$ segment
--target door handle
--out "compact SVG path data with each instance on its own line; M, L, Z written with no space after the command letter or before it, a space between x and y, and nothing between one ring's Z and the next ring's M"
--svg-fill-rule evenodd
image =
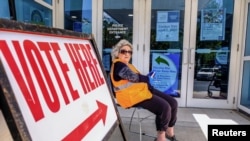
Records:
M187 48L184 48L183 51L183 63L184 65L188 65L189 61L189 52Z
M195 48L191 48L190 51L190 60L189 58L190 62L189 64L193 65L195 60Z

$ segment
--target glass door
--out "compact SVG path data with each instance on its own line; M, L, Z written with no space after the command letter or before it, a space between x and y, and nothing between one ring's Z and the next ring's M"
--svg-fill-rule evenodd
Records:
M149 54L144 56L143 60L149 60L149 71L155 71L156 73L153 83L154 86L167 94L171 95L177 99L180 107L194 107L217 108L232 108L234 101L234 96L229 91L229 79L230 61L236 58L231 58L232 49L231 44L235 42L232 38L234 4L234 0L177 0L173 1L169 0L164 1L158 0L152 0L150 10L151 8L151 31L145 34L150 37L145 36L146 40L150 41L148 49L146 42L146 50L149 49Z
M250 0L246 0L246 1L244 4L245 9L244 7L243 26L244 24L243 29L242 31L246 31L243 34L243 41L242 39L243 46L243 51L241 59L241 70L242 74L240 78L241 78L240 85L241 88L239 92L240 93L239 104L239 108L249 114L250 114L250 81L249 83L250 77L250 37Z
M9 5L9 1L7 0L3 0L0 6L0 18L9 19L11 19L11 14L9 8L12 6Z
M150 15L150 10L146 7L148 7L151 1L139 0L103 0L103 26L102 31L103 29L102 35L103 33L102 44L103 48L102 49L102 58L105 69L107 73L110 71L111 61L111 57L110 52L112 48L118 41L122 39L126 39L132 43L133 47L133 51L132 62L137 68L141 73L148 73L148 66L147 68L148 61L144 60L144 56L150 51L146 49L146 45L148 46L145 36L149 33L150 18L145 15Z
M149 51L149 55L145 56L144 60L148 60L149 61L148 65L149 71L155 71L155 76L152 82L153 86L167 94L171 95L177 99L180 107L186 107L186 92L187 72L187 53L189 41L189 37L187 33L189 33L189 25L188 25L190 17L186 17L189 12L187 10L190 5L186 4L184 0L174 0L176 1L168 0L163 1L161 0L152 0L150 9L151 13L151 17L149 22L151 23L150 28L150 32L146 34L148 35L146 42L150 40L148 49Z
M234 0L164 0L118 0L103 0L103 48L102 55L103 63L107 72L109 72L111 61L110 50L122 37L128 40L133 44L133 58L132 62L144 75L152 71L156 72L154 79L152 81L153 86L167 94L169 94L176 98L180 107L232 108L234 101L234 97L230 91L234 91L229 85L229 77L234 72L229 72L230 68L230 62L235 59L231 57L232 52L236 50L230 46L234 43L233 36L238 36L232 34L233 24Z
M50 0L42 1L44 0L15 0L14 2L15 4L16 18L17 21L41 25L52 27L56 26L55 25L53 21L53 17L55 17L55 2Z
M111 55L110 55L112 47L120 40L123 39L127 39L129 42L134 43L133 37L134 35L134 31L133 33L134 27L134 10L133 12L134 6L134 1L132 0L103 0L103 22L102 35L103 33L102 44L103 48L102 49L102 58L105 70L108 73L110 71L111 63ZM135 47L133 51L134 53L135 49Z
M230 64L236 59L232 57L232 53L237 54L234 49L232 45L235 41L233 37L237 33L233 34L234 5L234 0L192 0L190 35L190 42L188 51L189 55L188 60L189 60L188 67L187 96L187 107L195 107L218 108L233 108L235 101L233 93L233 87L230 88L229 84L230 75L231 74L229 70L233 70Z

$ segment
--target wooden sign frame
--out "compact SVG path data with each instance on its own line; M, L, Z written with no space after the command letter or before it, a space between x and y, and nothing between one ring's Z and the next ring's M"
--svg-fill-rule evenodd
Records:
M13 139L16 141L22 141L43 140L91 140L91 141L100 140L107 141L114 136L114 132L118 129L120 136L118 140L122 140L127 141L122 122L114 100L114 96L109 84L107 75L105 71L94 39L92 35L79 33L61 29L23 23L4 19L0 19L0 107L2 111ZM51 56L41 55L41 58L45 58L45 63L41 63L40 66L35 66L39 60L34 50L30 51L30 56L35 56L34 62L27 65L26 70L32 70L29 76L25 75L25 69L21 72L16 68L25 68L25 65L20 60L25 60L22 53L16 51L20 49L19 51L34 45L39 47L45 49L45 42L51 38L50 45L61 49L68 44L61 42L70 42L68 49L81 50L78 48L88 48L89 52L81 54L85 60L85 64L81 64L79 68L86 72L77 73L78 70L70 71L65 68L65 72L73 74L68 77L78 78L79 82L73 78L69 81L64 80L61 84L59 81L63 75L61 71L56 77L56 73L52 76L59 79L50 80L45 75L53 75L50 73L45 73L38 78L39 72L44 68L49 68L52 72L59 69L57 63L54 68L48 65L54 64L50 62ZM27 98L28 93L32 88L27 89L23 91L24 82L30 82L34 83L38 99L43 96L40 106L47 109L39 113L39 105L35 104L35 95L31 94L34 98ZM52 93L52 89L50 89L51 93L46 101L43 85L39 85L40 81L30 81L27 79L34 80L30 77L46 81L46 88L50 87L49 85L56 87L56 96ZM71 54L71 60L68 53L64 48L63 58L71 64L79 56ZM107 112L103 121L96 121L103 113L107 108ZM87 75L89 79L81 80L83 73ZM96 105L100 105L105 108L100 110L96 110ZM74 90L66 89L69 84L70 82ZM54 103L63 101L63 97L65 103L59 105ZM83 65L87 65L89 69L82 69ZM69 92L77 92L82 94L81 96ZM62 88L65 88L66 90L64 97L63 95ZM67 62L60 65L65 67ZM22 45L17 45L19 40ZM27 59L29 55L25 54ZM47 128L51 131L47 132ZM71 40L76 43L71 43ZM5 49L11 46L10 49ZM15 49L16 54L13 53ZM57 101L56 97L59 97ZM78 114L78 112L83 114ZM48 132L52 134L47 134ZM46 135L49 137L44 137Z

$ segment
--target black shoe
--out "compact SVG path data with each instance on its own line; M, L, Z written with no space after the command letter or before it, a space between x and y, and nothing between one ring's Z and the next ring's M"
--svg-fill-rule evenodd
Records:
M166 134L166 138L171 141L178 141L175 136L175 135L171 137L167 135Z

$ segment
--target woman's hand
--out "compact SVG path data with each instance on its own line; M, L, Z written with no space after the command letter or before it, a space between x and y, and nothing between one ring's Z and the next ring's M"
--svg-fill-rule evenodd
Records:
M149 90L153 90L154 87L151 85L150 81L152 81L152 78L149 77L144 75L139 74L139 82L144 82L148 84L148 86Z

